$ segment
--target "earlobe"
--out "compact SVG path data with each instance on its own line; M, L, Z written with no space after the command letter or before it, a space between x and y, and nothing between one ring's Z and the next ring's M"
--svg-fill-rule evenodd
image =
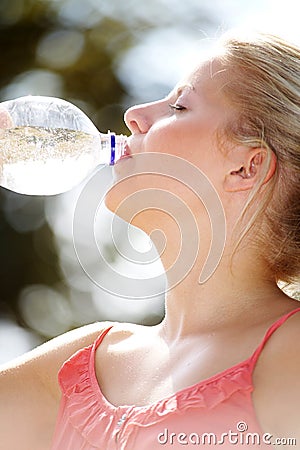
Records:
M263 177L263 184L267 183L275 173L277 160L275 155L270 149L269 153L266 149L252 149L247 158L244 164L235 170L232 170L225 176L224 187L227 192L233 192L246 191L252 189L255 184L259 181L259 177ZM264 169L266 169L266 164L268 164L268 169L264 174ZM266 156L270 155L269 158Z

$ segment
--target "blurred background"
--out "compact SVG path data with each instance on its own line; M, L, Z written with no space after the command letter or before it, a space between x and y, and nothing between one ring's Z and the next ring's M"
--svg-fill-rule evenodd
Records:
M137 103L154 100L166 95L187 69L208 51L214 39L230 28L248 26L281 34L290 39L300 42L297 0L214 0L152 0L145 2L138 0L12 0L0 0L0 101L30 94L60 97L72 102L84 111L101 131L113 130L117 133L127 133L123 120L123 114L127 107ZM164 317L163 294L164 283L163 274L155 280L159 284L156 296L139 300L118 297L100 288L88 277L77 260L72 239L72 223L75 205L81 185L70 192L48 198L24 196L0 188L0 363L8 361L50 338L76 327L99 320L113 320L152 324L158 323ZM133 267L121 257L110 237L111 214L102 207L96 226L100 249L112 267L130 273L138 270L161 273L160 261L156 260L147 267ZM117 220L115 224L119 246L126 255L126 246L133 244L141 254L152 245L139 230L131 230L130 244L124 237L127 233L127 225ZM98 271L105 270L100 261L90 261ZM100 176L111 177L110 168L100 171ZM82 224L84 241L84 219Z

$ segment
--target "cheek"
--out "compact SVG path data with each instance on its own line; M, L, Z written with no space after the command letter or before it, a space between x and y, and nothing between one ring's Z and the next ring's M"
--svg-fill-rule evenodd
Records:
M184 158L197 166L205 168L206 164L206 159L209 158L213 144L213 133L211 129L211 124L206 122L196 120L192 121L187 118L186 120L173 118L174 120L162 121L152 126L145 137L143 151L148 152L156 152L165 153Z
M143 147L142 151L148 152L152 152L171 153L171 154L178 153L180 148L184 141L186 134L186 127L174 118L167 118L154 123L148 131L144 138L143 143Z

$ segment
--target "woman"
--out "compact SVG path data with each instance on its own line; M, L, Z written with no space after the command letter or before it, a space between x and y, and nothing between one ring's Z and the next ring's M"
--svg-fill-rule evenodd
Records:
M159 325L151 327L117 323L101 323L88 326L54 339L3 369L1 376L1 449L62 450L120 449L125 450L193 447L256 448L285 444L285 449L300 446L300 344L299 340L300 304L277 287L278 280L289 282L299 277L300 224L300 50L287 42L268 34L248 38L228 37L210 60L203 63L163 100L131 108L125 114L125 121L132 134L129 140L130 157L121 161L115 169L116 183L105 199L109 208L148 233L158 229L163 231L167 243L160 256L168 275L165 318ZM218 258L206 279L199 281L211 244L211 226L216 226L223 237L222 217L216 216L211 224L212 207L205 204L210 198L193 190L195 173L203 175L217 194L225 214L226 232L222 256ZM189 238L181 244L196 255L183 272L174 268L178 257L181 226ZM167 176L179 160L181 168L190 167L190 186L182 181L184 176ZM170 166L154 173L146 164L159 158ZM159 193L166 193L165 209L154 205ZM194 229L200 230L201 240L194 239ZM186 224L187 212L192 216L193 222ZM167 212L170 203L173 217Z

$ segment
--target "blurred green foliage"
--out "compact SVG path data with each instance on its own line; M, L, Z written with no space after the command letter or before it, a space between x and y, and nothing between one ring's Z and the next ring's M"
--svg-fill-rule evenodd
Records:
M49 92L47 85L43 85L43 95L56 95L72 101L86 111L98 127L120 131L124 128L122 119L123 109L120 105L124 90L114 73L114 59L130 44L131 36L125 24L120 21L98 15L92 25L71 23L67 18L62 18L60 14L63 7L72 6L70 2L64 2L28 0L2 0L0 4L0 48L1 60L0 83L0 102L8 96L6 87L10 86L9 94L19 93L19 84L24 76L39 70L43 70L53 74L61 81L59 89ZM52 232L44 218L44 206L42 198L26 197L0 189L0 277L1 281L0 300L0 314L7 314L23 325L23 320L18 308L18 296L21 289L28 284L43 284L51 286L60 281L61 275ZM47 47L42 42L48 42L48 54L51 50L51 38L54 51L59 52L60 40L66 37L79 36L81 47L76 41L70 44L70 52L76 44L80 48L71 62L64 64L64 55L59 59L48 60ZM74 2L74 15L79 3ZM61 48L62 53L68 49ZM32 93L24 91L23 95ZM65 58L68 62L67 52Z

